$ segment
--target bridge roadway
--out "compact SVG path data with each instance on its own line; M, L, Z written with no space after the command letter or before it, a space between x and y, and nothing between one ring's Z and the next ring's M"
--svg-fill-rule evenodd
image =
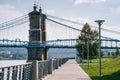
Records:
M46 76L43 80L93 80L85 73L87 72L83 72L85 71L79 66L79 63L78 65L74 59L72 59L68 61L63 65L61 66L63 67L61 67L57 70L54 71L52 75L50 75Z

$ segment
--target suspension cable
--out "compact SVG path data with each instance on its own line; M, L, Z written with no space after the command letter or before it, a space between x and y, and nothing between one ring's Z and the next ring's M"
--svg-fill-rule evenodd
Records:
M58 22L49 18L46 19L49 20L58 24L66 27L74 30L82 32L80 31L82 30L75 28L74 28L71 26ZM102 36L100 37L108 39L113 39L113 38ZM86 32L85 32L83 33L88 33Z
M14 26L22 24L28 22L28 17L29 16L26 15L22 16L18 18L5 22L1 24L0 25L0 31L3 30L7 29L8 28L14 27Z
M66 21L72 23L80 25L85 25L83 23L77 22L70 20L65 19L58 17L47 14L48 17L56 18L57 19ZM120 32L119 31L115 31L103 28L100 28L105 31L110 32L117 34L120 34ZM91 25L90 24L91 27L98 28L98 27Z
M66 27L69 28L70 28L77 31L82 31L76 28L74 28L70 26L56 21L49 18L46 19L53 22L54 22L61 25Z

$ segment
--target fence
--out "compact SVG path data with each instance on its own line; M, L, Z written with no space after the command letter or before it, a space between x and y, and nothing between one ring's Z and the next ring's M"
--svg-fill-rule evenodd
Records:
M56 69L58 69L58 67L65 63L68 59L69 58L64 58L62 59L52 59L43 61L39 61L35 60L35 61L24 64L12 66L5 67L1 67L0 70L0 80L42 80L42 77L43 79L46 75L51 74L52 74L52 72Z

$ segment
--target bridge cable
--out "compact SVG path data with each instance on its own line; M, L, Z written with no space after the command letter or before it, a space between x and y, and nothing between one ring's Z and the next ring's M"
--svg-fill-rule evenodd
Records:
M0 31L3 30L13 27L17 25L18 25L28 22L28 16L24 15L25 16L22 16L18 18L5 22L1 24L0 25Z
M72 23L80 25L85 25L83 23L77 22L70 20L65 19L58 17L50 15L47 14L48 17L56 18L57 19L66 21ZM100 28L105 31L110 32L117 34L120 34L120 32L107 29L103 28ZM90 24L91 27L98 28L98 27L91 25Z
M56 21L49 18L46 19L56 23L66 27L74 30L82 32L80 31L82 30L75 28L74 28L70 26ZM113 39L113 38L102 36L101 35L102 38ZM86 33L88 32L83 32Z

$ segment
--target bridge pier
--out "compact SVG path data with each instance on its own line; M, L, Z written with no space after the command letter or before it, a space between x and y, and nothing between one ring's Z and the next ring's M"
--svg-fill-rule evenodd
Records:
M46 30L46 15L42 13L42 9L40 8L38 12L37 10L37 6L35 5L34 4L33 11L29 13L29 20L30 24L29 37L29 41L28 56L28 61L37 60L47 60L48 58L48 52L47 54L48 50L47 48L37 48L33 46L39 46L37 47L41 46L45 46L47 44L44 44L44 41L46 41L46 35L47 37Z

